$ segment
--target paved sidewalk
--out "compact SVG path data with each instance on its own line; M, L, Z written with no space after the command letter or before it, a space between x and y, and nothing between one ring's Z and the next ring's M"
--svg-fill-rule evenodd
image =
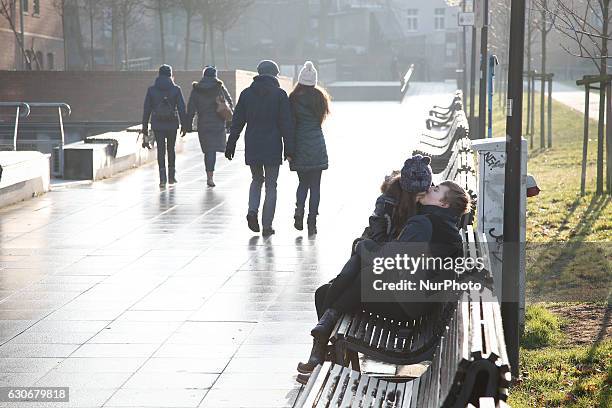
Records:
M215 189L206 188L202 154L193 134L177 161L179 185L159 191L155 164L104 181L56 189L42 197L0 210L0 386L70 386L70 403L27 403L28 407L290 407L300 389L294 379L296 363L309 354L311 340L308 333L315 320L313 291L323 282L335 275L348 257L352 240L363 231L384 175L393 168L399 168L415 146L429 106L449 100L453 87L439 84L414 84L405 103L335 103L326 131L331 168L324 172L318 236L311 239L291 227L297 176L282 165L275 226L277 234L265 240L247 230L245 216L250 175L240 150L232 163L218 156ZM25 405L0 403L0 407Z
M584 114L585 95L584 88L578 88L577 86L573 86L553 81L553 85L552 98L557 101L562 103ZM596 91L591 91L589 99L589 118L597 120L599 115L599 93ZM539 84L536 84L536 91L539 91ZM536 105L540 102L536 101Z

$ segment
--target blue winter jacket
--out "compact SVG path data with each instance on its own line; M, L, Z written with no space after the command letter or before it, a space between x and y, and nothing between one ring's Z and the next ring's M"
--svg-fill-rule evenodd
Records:
M187 122L187 118L184 99L180 87L169 77L161 75L157 77L153 86L149 87L144 101L142 125L142 129L148 129L149 118L151 121L151 128L155 131L176 131L179 126L179 117L180 123L183 127ZM178 116L174 120L166 121L161 121L156 117L155 112L156 107L161 103L163 97L167 97L172 105L178 112Z
M245 161L247 165L282 165L283 143L285 156L293 156L294 150L294 135L293 122L289 99L285 91L281 88L277 79L271 76L260 75L253 78L252 84L241 93L234 111L230 135L227 144L228 148L234 149L241 132L246 124L245 141Z

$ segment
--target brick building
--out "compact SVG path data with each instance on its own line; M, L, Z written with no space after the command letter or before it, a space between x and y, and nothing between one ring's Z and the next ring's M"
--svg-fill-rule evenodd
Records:
M19 69L34 70L62 70L64 66L64 41L61 14L53 7L53 0L7 0L10 10L9 14L18 35L21 35L20 10L23 6L23 27L24 47L28 58L24 61L23 55L9 21L5 16L0 15L0 44L4 44L0 49L0 70L15 70Z

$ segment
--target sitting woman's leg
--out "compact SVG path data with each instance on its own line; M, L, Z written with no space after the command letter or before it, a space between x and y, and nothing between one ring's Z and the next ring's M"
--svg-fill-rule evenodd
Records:
M311 331L313 338L313 345L310 356L307 363L298 363L298 371L302 373L309 373L319 364L323 363L325 359L330 335L341 313L348 312L359 306L360 300L360 281L359 277L361 264L361 258L357 255L353 255L345 265L339 275L329 283L319 287L315 293L315 303L319 320L317 324Z

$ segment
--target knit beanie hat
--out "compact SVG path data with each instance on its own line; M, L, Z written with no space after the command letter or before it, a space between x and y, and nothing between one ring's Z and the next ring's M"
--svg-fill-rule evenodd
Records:
M410 192L424 192L428 190L432 183L432 170L430 166L431 159L430 157L417 154L407 159L401 171L400 184L403 191Z
M159 75L162 76L172 77L172 68L170 65L164 64L160 66L159 71Z
M280 71L278 66L274 61L268 60L263 60L258 64L257 69L258 74L263 75L267 75L277 77Z
M299 73L298 79L298 83L303 85L310 86L314 86L317 84L318 74L316 69L311 61L306 61L301 69Z
M203 71L203 77L213 77L213 78L217 76L217 71L215 67L213 66L206 66Z

